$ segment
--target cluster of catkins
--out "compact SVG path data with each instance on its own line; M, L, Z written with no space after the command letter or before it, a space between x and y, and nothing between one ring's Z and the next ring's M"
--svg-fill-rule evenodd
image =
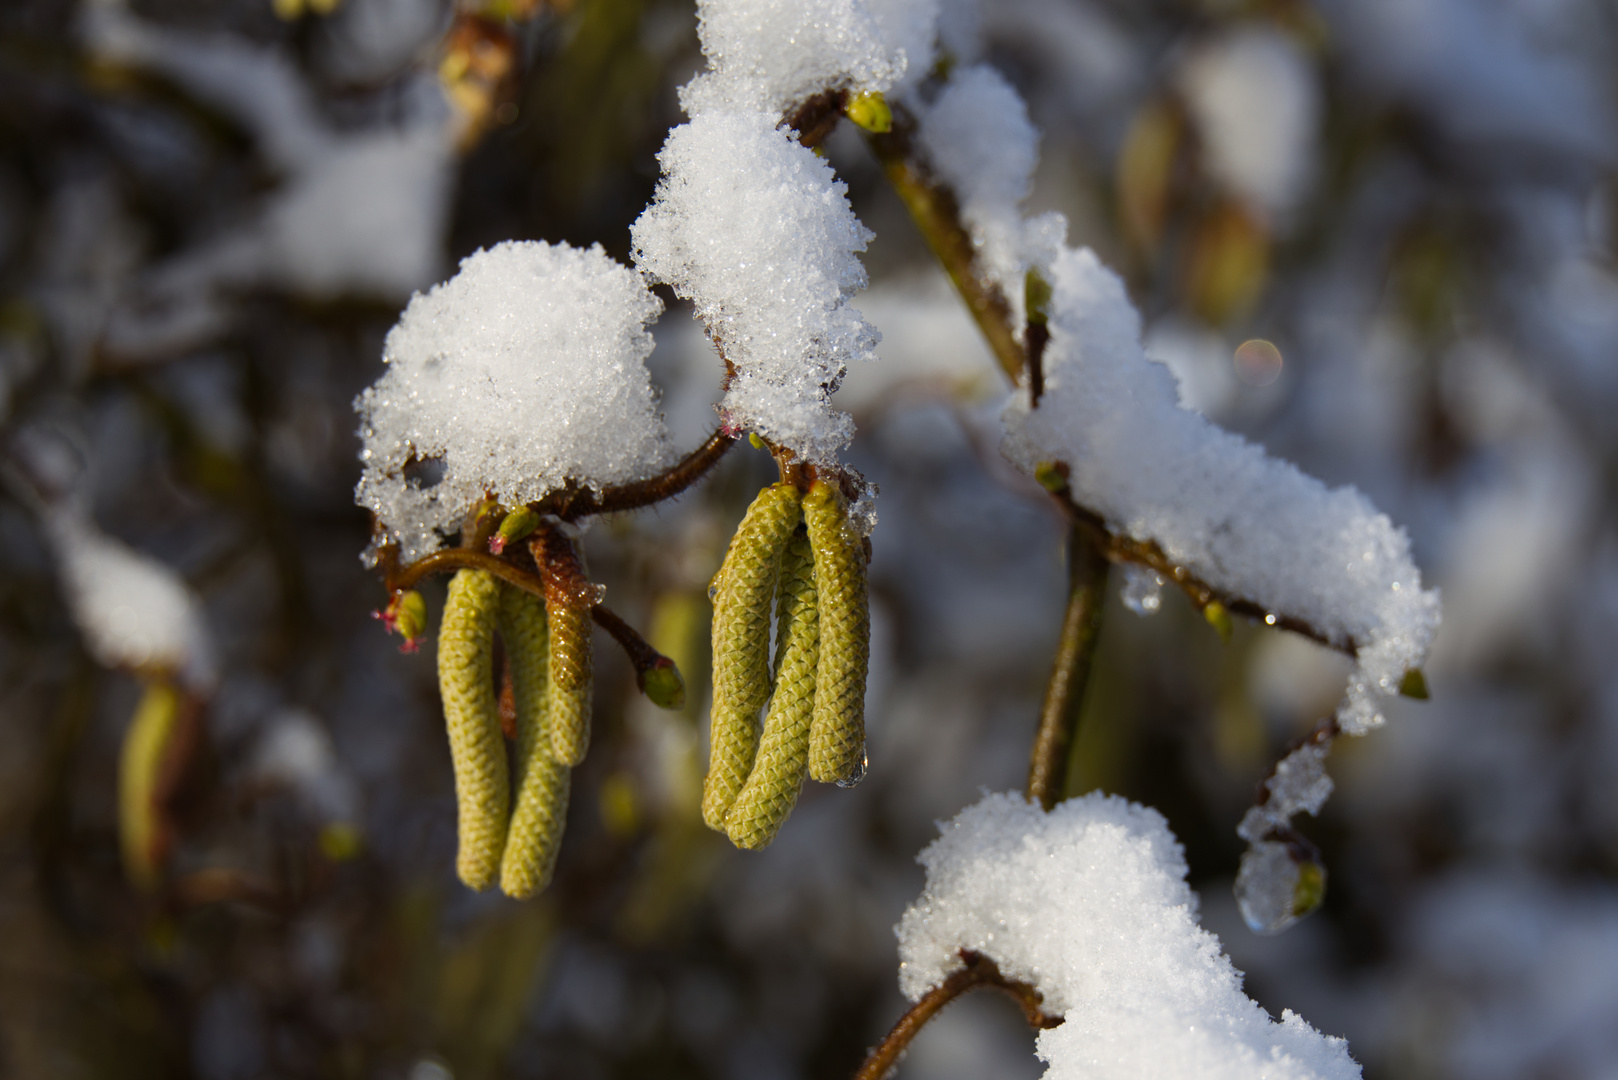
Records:
M782 482L763 490L746 512L710 590L714 606L712 638L713 678L710 767L705 782L701 812L709 827L725 832L739 848L758 849L770 843L794 806L806 774L821 782L858 783L866 765L863 708L869 653L869 619L864 542L850 521L842 492L824 479L816 479L804 495L794 483ZM776 624L773 666L769 649L772 608ZM757 717L768 706L761 728Z
M482 569L462 568L450 582L438 639L438 674L456 781L459 835L458 876L467 886L481 891L496 881L508 896L526 899L550 882L565 824L571 769L583 760L589 745L592 702L591 610L597 599L571 541L555 525L538 529L528 546L545 587L543 599ZM504 688L511 696L503 704L496 692L494 639L497 631L505 649ZM506 735L515 739L515 770L508 769Z

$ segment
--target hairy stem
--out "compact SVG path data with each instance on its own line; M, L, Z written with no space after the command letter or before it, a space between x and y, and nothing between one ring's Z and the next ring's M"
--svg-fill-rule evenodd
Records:
M898 102L892 103L893 125L890 132L868 135L868 142L892 185L936 256L944 266L979 327L1007 378L1016 385L1024 378L1026 353L1014 330L1011 305L1002 291L982 274L976 263L973 241L961 221L959 203L952 189L934 179L921 161L914 144L917 125L914 117Z
M1109 565L1088 534L1075 525L1070 528L1068 543L1069 571L1069 594L1062 630L1047 687L1031 757L1026 792L1028 799L1037 801L1049 812L1065 795L1069 763L1100 629Z
M736 441L737 435L720 429L713 432L704 442L669 469L649 479L603 489L599 495L587 490L569 490L549 497L536 506L542 513L550 512L570 521L594 514L624 511L653 505L678 495L699 480L720 460Z
M1022 1010L1026 1021L1035 1031L1059 1026L1063 1021L1042 1012L1042 996L1030 985L1006 978L993 960L970 950L962 950L961 957L965 965L924 996L898 1021L879 1045L873 1049L854 1076L854 1080L881 1080L894 1068L922 1027L948 1004L966 992L981 987L997 989L1012 998Z

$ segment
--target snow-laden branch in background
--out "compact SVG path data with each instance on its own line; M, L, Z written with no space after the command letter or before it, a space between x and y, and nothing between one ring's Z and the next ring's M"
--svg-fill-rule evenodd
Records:
M102 533L93 522L74 509L64 507L50 511L44 521L59 563L70 609L92 655L103 665L159 677L174 676L192 690L207 691L217 679L216 660L197 597L171 568Z
M282 178L256 220L183 252L157 269L147 286L154 295L120 313L111 329L111 350L138 354L159 351L164 341L205 336L216 326L198 306L210 303L210 290L269 285L321 299L352 296L402 300L440 275L452 180L456 123L433 74L423 71L404 81L389 120L354 130L339 130L322 115L308 84L291 55L222 34L191 33L153 26L131 14L122 0L100 0L85 7L82 26L88 49L102 60L144 70L170 80L199 101L226 114L251 135L265 164ZM190 318L157 319L138 310L156 301L190 310Z
M1196 1077L1200 1080L1348 1080L1361 1074L1342 1039L1323 1035L1288 1009L1278 1023L1243 993L1241 979L1214 936L1197 925L1197 896L1186 886L1184 853L1159 814L1114 796L1095 794L1063 802L1048 813L1016 794L993 794L959 814L918 858L928 872L925 890L899 922L901 991L915 1001L961 966L962 948L990 957L1006 977L1033 985L1043 996L1043 1009L1064 1016L1063 1024L1036 1034L1036 1054L1049 1064L1045 1080L1103 1080L1129 1077Z
M455 278L413 299L384 343L385 373L356 403L362 418L364 472L355 493L359 504L373 511L408 563L435 550L474 505L491 493L511 507L535 501L571 483L592 490L648 478L673 458L644 359L654 346L646 325L657 318L662 305L634 272L610 259L597 244L588 250L528 241L503 243L466 258Z

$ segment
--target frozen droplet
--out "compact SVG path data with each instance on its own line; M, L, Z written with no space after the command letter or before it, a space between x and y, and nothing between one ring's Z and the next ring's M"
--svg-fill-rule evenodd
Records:
M868 752L862 752L862 757L849 775L836 781L837 785L842 788L852 788L858 786L863 780L867 774L869 761Z
M1133 564L1125 564L1123 568L1124 583L1120 595L1125 606L1138 615L1146 616L1156 613L1161 605L1161 593L1165 578L1150 569Z
M1266 935L1277 934L1319 907L1325 895L1326 876L1324 868L1317 859L1307 855L1295 854L1288 844L1274 841L1261 841L1252 845L1243 856L1235 884L1235 895L1245 921L1253 932Z
M607 588L604 584L594 584L590 586L590 597L592 606L602 604L606 598Z
M707 590L708 597L711 603L716 601L719 589L716 577L711 582Z

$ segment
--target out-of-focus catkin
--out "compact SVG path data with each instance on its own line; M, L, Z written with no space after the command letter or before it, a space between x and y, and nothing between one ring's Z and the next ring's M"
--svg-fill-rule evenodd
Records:
M813 554L819 623L819 658L810 739L809 772L818 782L855 782L863 772L865 759L863 707L869 658L869 614L865 556L861 539L849 519L847 505L838 489L818 479L802 500L803 513Z
M500 886L507 895L520 899L529 898L545 888L551 880L564 829L570 784L570 769L554 759L548 714L548 678L549 658L546 607L540 599L521 589L505 586L500 590L499 627L504 642L516 716L516 754L514 807L500 868Z
M704 782L702 809L704 821L715 830L726 831L726 816L751 771L759 737L757 716L770 696L769 633L772 604L781 554L799 520L799 492L792 484L780 483L764 489L752 503L737 530L711 590L714 606L712 634L713 696L710 729L710 767Z
M597 597L572 542L556 528L544 528L530 545L545 586L545 605L549 633L548 712L553 756L562 765L574 766L582 762L588 750L591 730L593 675L591 610Z
M154 888L160 879L167 838L157 798L163 767L178 724L180 698L175 688L166 682L155 682L147 687L126 730L121 749L119 772L119 827L124 867L131 882L145 891Z
M746 849L760 849L770 844L796 803L808 766L811 717L815 699L819 638L814 562L806 530L800 525L792 536L781 558L777 596L777 642L774 689L751 772L726 817L726 830L734 845Z
M501 584L488 572L462 568L450 582L438 640L439 680L456 781L459 833L458 874L463 883L476 890L486 889L498 876L508 825L509 795L506 755L492 679L493 637L498 616Z

